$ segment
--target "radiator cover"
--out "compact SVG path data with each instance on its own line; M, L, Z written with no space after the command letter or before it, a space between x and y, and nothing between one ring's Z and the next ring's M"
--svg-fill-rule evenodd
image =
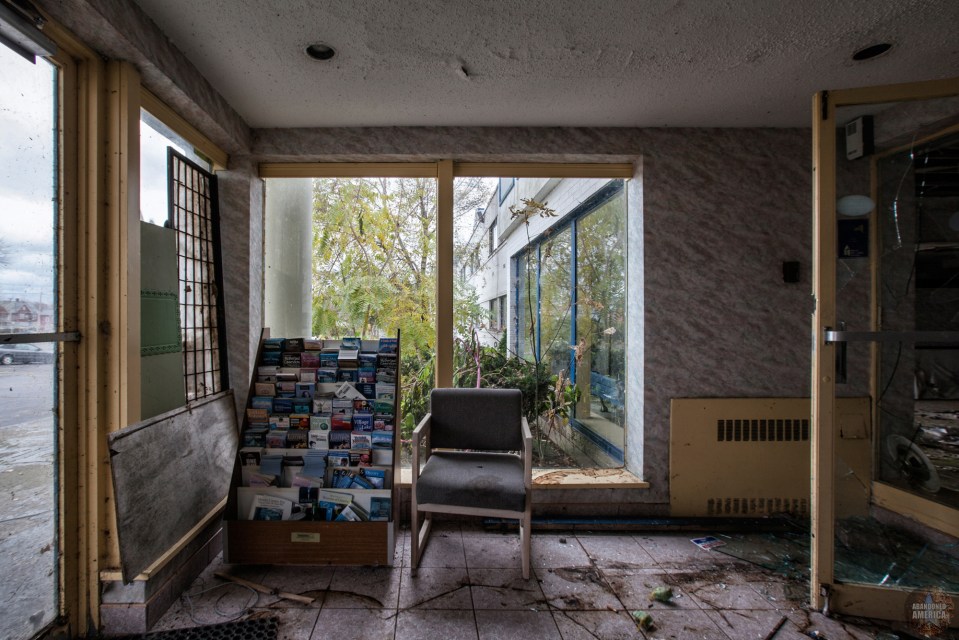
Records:
M809 515L810 477L810 400L806 398L685 398L671 400L670 423L670 477L671 515L678 516L758 517L784 513L802 517ZM836 446L837 516L864 515L868 509L871 474L870 398L836 398L836 412L840 425Z

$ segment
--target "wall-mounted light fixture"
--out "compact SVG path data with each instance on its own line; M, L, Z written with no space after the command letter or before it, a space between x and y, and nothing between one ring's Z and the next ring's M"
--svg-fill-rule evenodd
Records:
M875 205L873 201L869 196L861 195L847 195L838 199L836 207L837 211L840 215L851 217L857 217L867 215L874 209Z

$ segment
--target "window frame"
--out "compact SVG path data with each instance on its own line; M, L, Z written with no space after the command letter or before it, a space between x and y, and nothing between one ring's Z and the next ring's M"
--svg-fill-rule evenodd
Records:
M550 226L509 258L515 273L520 274L525 268L526 255L535 251L535 275L531 280L537 290L534 311L536 318L535 338L532 347L542 363L544 356L541 343L542 333L542 247L556 237L569 230L570 234L570 297L571 303L569 344L577 344L578 325L577 298L579 289L578 272L578 253L577 240L579 223L617 197L627 195L627 188L624 180L617 180L604 185L584 201ZM512 290L512 302L517 309L515 330L511 346L516 354L520 354L524 346L525 326L521 332L521 324L525 324L522 311L526 311L520 300L525 282L520 282L521 278L517 277ZM621 450L611 443L600 445L611 457L622 465L626 464L626 444L625 431L629 422L624 422L624 442ZM575 384L578 380L575 360L571 353L569 369L570 381ZM628 217L628 208L623 214ZM571 416L571 422L577 420Z
M630 162L590 163L517 163L495 162L460 162L449 158L433 162L367 162L363 163L339 162L263 162L258 165L259 178L405 177L436 177L438 191L436 257L437 270L436 341L435 374L434 387L453 387L453 337L454 329L453 289L456 272L454 259L453 206L453 182L456 177L478 177L499 178L506 175L516 178L585 178L632 179L635 175L635 166Z
M515 186L516 182L516 176L512 177L499 177L497 186L498 196L498 204L502 205Z

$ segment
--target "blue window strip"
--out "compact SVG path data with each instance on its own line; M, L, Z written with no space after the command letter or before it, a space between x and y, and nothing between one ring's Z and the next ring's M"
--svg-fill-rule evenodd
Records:
M508 195L512 190L516 182L516 178L499 178L498 182L499 200L499 204L502 205ZM508 186L504 187L504 182L508 181Z
M571 419L570 424L573 429L584 436L600 449L620 464L624 464L624 454L623 450L617 447L607 440L596 433L588 427L575 419Z
M576 377L576 370L575 353L573 345L576 345L578 308L577 285L577 271L578 257L577 246L578 218L572 221L571 226L571 235L570 239L571 245L571 280L570 284L571 290L570 302L571 306L570 311L570 336L568 341L570 382L575 385Z
M542 242L536 245L536 314L535 337L535 348L536 360L541 361L542 356L541 349L541 286Z

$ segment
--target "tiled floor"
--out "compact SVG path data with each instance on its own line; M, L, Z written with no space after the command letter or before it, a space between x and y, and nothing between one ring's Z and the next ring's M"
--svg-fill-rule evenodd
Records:
M774 636L774 640L806 640L813 630L828 640L873 639L879 629L833 620L803 609L806 587L720 553L701 550L689 541L695 534L534 532L532 540L532 577L522 580L517 534L492 532L456 523L437 523L416 578L410 572L408 529L398 541L394 568L241 566L211 565L177 604L163 618L153 631L223 622L235 617L266 615L280 618L280 639L305 640L327 638L340 640L417 639L516 639L610 640L620 638L763 640L785 615L786 621ZM265 595L254 596L250 590L217 579L212 572L225 570L241 577L287 592L316 598L310 606ZM629 614L640 609L651 613L656 628L640 632ZM657 586L670 586L675 594L670 604L649 601L649 592Z

